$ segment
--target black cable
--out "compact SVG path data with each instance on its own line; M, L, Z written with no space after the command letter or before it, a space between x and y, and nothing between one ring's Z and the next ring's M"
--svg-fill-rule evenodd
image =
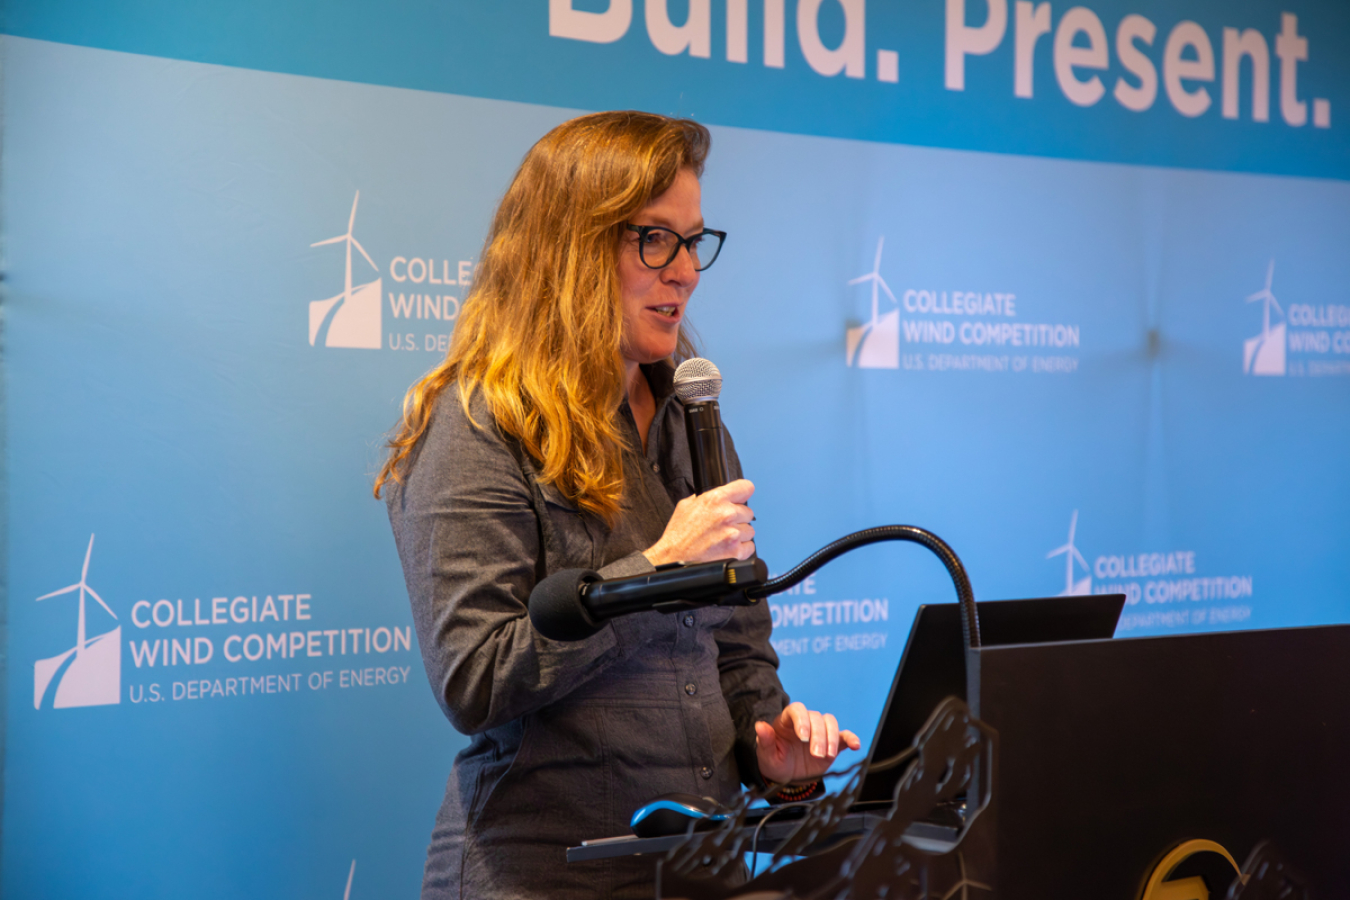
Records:
M885 771L907 761L917 753L917 748L912 746L868 767L866 760L859 762L833 775L840 777L848 777L865 766L868 774ZM797 808L808 808L820 802L824 798L817 798L812 800L792 802L772 807L758 823L752 836L751 848L752 862L750 877L754 878L757 870L757 850L760 833L770 818L782 810ZM794 781L785 784L794 784L799 783ZM800 783L810 783L803 780Z
M873 765L868 768L868 774L871 774L888 770L913 757L917 752L917 748L912 746L880 762Z
M752 865L750 877L754 879L757 869L757 847L761 831L772 816L783 810L798 808L807 808L819 801L811 801L800 801L792 803L788 803L773 807L758 823L753 834L750 852L752 856Z
M847 535L817 551L787 573L763 583L746 589L745 596L755 600L789 589L826 564L839 556L865 545L886 541L903 541L916 543L926 548L941 560L954 584L962 609L962 631L965 647L969 649L981 647L977 610L970 582L964 567L954 550L943 540L931 532L915 526L901 525L887 525L870 528Z

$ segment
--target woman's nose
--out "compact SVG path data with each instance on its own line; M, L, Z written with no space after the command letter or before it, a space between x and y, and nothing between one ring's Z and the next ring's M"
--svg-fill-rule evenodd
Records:
M697 280L699 274L695 265L692 253L687 246L682 246L676 255L674 260L662 270L663 274L668 276L672 280L682 283Z

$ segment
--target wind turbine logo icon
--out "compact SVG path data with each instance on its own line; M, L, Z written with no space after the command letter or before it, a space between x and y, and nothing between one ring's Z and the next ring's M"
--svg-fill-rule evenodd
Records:
M378 274L379 269L353 234L359 198L359 189L355 195L346 233L329 239L318 241L309 246L316 247L339 243L345 243L346 254L343 292L326 300L309 303L309 343L330 347L380 349L382 337L382 319L381 304L382 278L377 277L373 281L354 286L352 269L353 263L352 251L354 247Z
M1244 355L1243 370L1245 374L1262 375L1286 375L1286 323L1282 322L1272 327L1271 322L1271 306L1283 316L1283 311L1272 292L1274 260L1269 262L1264 288L1246 298L1247 303L1260 301L1263 305L1263 322L1261 334L1244 341Z
M116 704L120 702L120 668L121 656L120 625L91 638L87 636L87 597L92 597L115 621L118 617L87 581L95 535L91 534L79 582L35 599L39 601L78 592L79 598L77 635L75 647L57 656L39 660L34 665L34 707L39 710L51 694L50 708L65 708Z
M848 328L846 338L846 359L848 365L863 368L899 368L899 316L898 301L880 273L884 241L884 235L878 241L872 272L847 281L850 286L866 283L871 283L871 320L864 325ZM879 311L879 296L882 291L898 307L882 315Z
M1066 558L1066 586L1060 596L1078 596L1091 594L1092 581L1091 571L1086 560L1075 546L1075 539L1078 510L1074 510L1070 524L1067 543L1047 553L1046 560L1063 554ZM1075 561L1080 564L1085 572L1085 578L1075 581Z

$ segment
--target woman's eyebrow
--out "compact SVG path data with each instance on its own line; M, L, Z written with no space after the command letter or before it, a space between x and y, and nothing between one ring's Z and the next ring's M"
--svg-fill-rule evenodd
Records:
M642 225L653 225L667 228L673 231L680 232L673 221L666 217L659 214L640 218L646 218L650 220L646 222L634 221L633 224ZM684 232L682 236L688 236L702 231L707 226L704 220L701 216L696 225L691 228L688 232Z

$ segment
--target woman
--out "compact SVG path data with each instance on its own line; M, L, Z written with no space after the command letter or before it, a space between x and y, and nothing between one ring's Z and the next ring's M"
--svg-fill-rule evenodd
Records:
M729 462L737 481L694 497L682 408L672 392L672 357L691 355L680 325L701 269L714 260L722 237L703 228L699 183L710 136L698 123L635 112L587 115L558 126L530 150L500 205L445 361L411 388L375 492L384 488L429 679L450 722L473 739L455 763L429 847L423 898L652 896L652 864L634 858L568 866L563 850L585 839L627 833L632 810L656 795L677 790L728 799L744 783L812 778L827 770L841 743L856 750L860 742L829 717L790 703L778 680L767 606L701 609L678 617L649 613L617 618L584 642L558 643L536 634L527 617L527 598L537 581L560 568L589 568L608 578L644 573L663 563L749 557L754 551L750 484L731 449Z

